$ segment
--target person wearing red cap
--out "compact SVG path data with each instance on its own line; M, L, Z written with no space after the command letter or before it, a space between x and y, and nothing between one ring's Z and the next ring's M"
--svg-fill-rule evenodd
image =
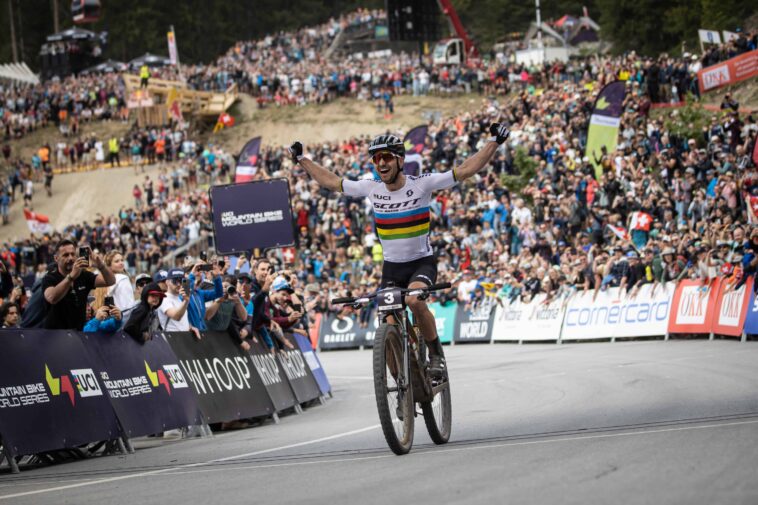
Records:
M165 294L158 284L154 282L147 285L142 291L140 303L133 310L129 318L124 327L124 331L137 341L141 343L151 340L154 333L158 331L162 330L158 316L157 311L165 296Z

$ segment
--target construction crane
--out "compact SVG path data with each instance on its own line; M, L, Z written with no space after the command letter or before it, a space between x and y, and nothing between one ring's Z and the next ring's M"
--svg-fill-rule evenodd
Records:
M466 31L459 17L450 0L437 0L440 9L447 18L451 29L458 36L452 38L442 39L435 46L433 53L433 63L436 65L462 65L466 63L470 65L475 65L479 63L480 59L480 55L476 47Z

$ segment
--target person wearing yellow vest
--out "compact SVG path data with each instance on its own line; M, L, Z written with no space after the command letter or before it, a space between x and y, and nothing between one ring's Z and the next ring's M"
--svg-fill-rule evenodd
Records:
M147 65L143 64L140 69L139 74L141 80L140 84L140 88L147 88L148 86L148 82L151 75L149 69Z
M108 143L110 163L112 168L117 165L120 166L120 159L119 155L120 147L119 140L114 136L109 139Z
M377 240L373 246L372 245L371 251L372 255L372 259L374 263L383 263L383 249L381 243Z

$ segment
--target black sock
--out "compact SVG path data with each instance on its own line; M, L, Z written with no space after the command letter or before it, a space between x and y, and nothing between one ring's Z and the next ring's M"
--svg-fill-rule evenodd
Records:
M431 341L427 341L426 344L428 348L430 356L433 355L444 356L440 339L438 337Z

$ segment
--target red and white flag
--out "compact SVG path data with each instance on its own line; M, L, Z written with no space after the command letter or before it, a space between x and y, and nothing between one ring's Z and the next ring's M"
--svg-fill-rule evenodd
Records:
M645 212L638 211L632 213L630 228L634 230L650 231L653 220L652 216Z
M36 213L28 209L24 209L24 215L31 233L51 233L53 230L49 220L48 216Z
M282 254L285 264L294 264L296 256L294 247L288 247L282 249Z
M625 228L620 226L616 226L609 224L608 223L608 228L621 240L629 240L630 238L629 234Z

